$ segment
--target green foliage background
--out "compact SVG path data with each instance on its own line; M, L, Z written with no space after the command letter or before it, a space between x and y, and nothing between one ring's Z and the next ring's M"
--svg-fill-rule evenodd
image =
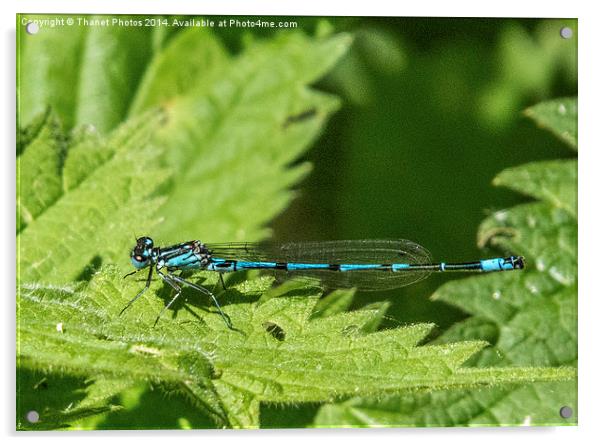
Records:
M331 19L304 18L296 31L94 27L45 28L32 37L18 24L18 334L17 428L191 428L236 427L575 424L558 416L560 406L576 407L576 159L567 146L576 149L577 99L547 99L576 95L576 40L559 39L559 28L577 23L569 20ZM310 284L271 289L269 279L234 277L220 299L240 332L228 332L209 307L190 292L154 331L151 322L169 298L168 289L157 286L122 318L116 316L142 283L120 279L129 268L127 254L135 235L150 234L162 245L193 238L211 241L372 238L410 238L430 248L435 259L467 260L501 252L525 254L529 263L525 272L454 279L442 275L406 289L373 295L336 291L325 298ZM23 419L32 406L41 413L41 422L31 425ZM195 281L213 283L212 274L194 274Z

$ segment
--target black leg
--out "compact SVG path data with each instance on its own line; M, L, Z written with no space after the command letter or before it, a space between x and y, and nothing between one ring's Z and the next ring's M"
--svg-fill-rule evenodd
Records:
M121 316L125 310L131 306L141 295L149 289L151 282L152 277L153 265L149 266L149 273L144 288L131 300L128 303L121 311L119 315ZM132 274L127 274L130 275Z
M156 325L163 314L177 299L181 293L181 287L179 286L171 280L170 276L165 275L161 271L157 269L157 272L163 280L173 288L177 292L174 296L170 301L161 311L157 317L154 323L153 327Z
M127 277L135 274L139 272L142 269L137 269L127 274L123 277L123 279L127 278Z
M213 301L228 328L233 329L232 323L229 318L223 312L215 296L212 292L205 288L192 283L185 280L173 274L169 274L169 278L183 285L188 286L196 290L209 296Z

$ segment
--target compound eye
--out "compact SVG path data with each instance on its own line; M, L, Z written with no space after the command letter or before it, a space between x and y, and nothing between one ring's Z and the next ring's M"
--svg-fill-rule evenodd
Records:
M149 257L138 254L133 254L131 257L131 261L134 267L138 269L140 269L146 267L149 263Z
M152 249L154 243L152 239L152 238L144 236L137 239L137 246L141 248L148 248Z

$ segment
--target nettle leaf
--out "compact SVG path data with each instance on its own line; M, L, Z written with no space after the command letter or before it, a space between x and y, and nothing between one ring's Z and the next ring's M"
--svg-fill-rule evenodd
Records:
M355 291L352 289L340 289L332 292L328 295L322 298L316 303L312 317L324 317L341 313L349 309L353 301Z
M20 133L17 163L17 234L56 201L62 194L62 171L65 154L66 140L56 116L49 109L37 118L27 129L23 129Z
M26 147L19 159L20 170L19 201L22 209L36 209L27 213L27 225L18 235L18 281L43 280L47 282L63 283L81 278L87 267L103 261L126 264L127 258L123 253L124 247L132 244L135 232L156 223L153 215L164 200L150 196L168 176L166 170L156 165L161 151L148 144L154 130L163 120L162 112L154 111L115 130L105 143L98 143L98 136L93 132L79 132L66 152L66 157L60 170L55 138L47 136L45 129ZM50 164L54 173L35 178L29 178L30 170L37 171L30 164L37 161L43 166ZM43 183L41 189L35 186L37 180Z
M133 28L128 26L85 26L78 23L83 17L74 16L75 26L44 27L44 31L34 35L27 34L24 26L18 26L18 61L19 119L22 125L27 125L49 106L53 108L68 131L82 125L92 125L103 134L107 134L121 123L126 116L129 104L148 61L152 54L152 28L146 27ZM118 17L94 16L84 17L88 21L101 20L117 20L126 21L132 17L123 15ZM28 19L48 19L46 15L27 14Z
M103 379L94 382L82 377L60 375L56 373L49 373L25 368L21 368L17 375L17 429L47 430L67 427L77 420L100 414L119 411L121 406L111 403L115 395L115 391L122 390L131 383L126 377L117 381L110 381ZM39 420L34 423L28 420L27 414L33 411L39 415Z
M318 135L330 114L338 107L338 99L306 87L329 70L347 48L351 39L344 35L314 39L295 32L252 44L236 58L227 54L212 33L178 33L157 50L137 89L133 88L134 71L123 65L128 57L114 52L125 44L127 55L144 45L138 38L125 42L119 36L112 44L110 35L100 29L93 34L83 34L68 56L74 68L68 90L109 91L98 107L88 107L92 95L65 102L63 95L47 98L65 121L66 134L53 127L54 114L37 118L22 113L21 120L32 124L21 132L18 151L25 162L43 164L24 156L30 152L52 166L50 176L37 175L37 179L56 184L55 190L48 186L37 187L51 197L39 199L28 181L21 180L20 201L28 204L38 198L40 208L28 215L17 240L19 247L19 280L38 290L40 300L51 300L50 294L84 293L75 280L87 280L102 264L119 264L119 275L130 269L126 255L135 235L151 234L177 240L211 235L212 240L256 239L268 233L262 226L282 210L294 195L287 189L309 171L308 164L289 166ZM97 411L100 400L105 400L106 410L114 413L115 402L151 377L132 374L136 380L123 385L103 368L124 358L111 352L95 373L93 352L62 357L70 366L45 365L34 360L30 368L44 371L54 378L73 375L72 366L79 366L80 376L96 383L82 386L86 397L66 406L44 408L45 420L36 427L59 427ZM197 369L194 380L184 379L188 373L161 380L163 391L171 392L173 387L220 424L231 424L221 405L222 401L201 378L200 368L209 369L195 354L181 358L182 366ZM31 64L40 45L52 54L52 46L45 41L31 44L20 63ZM157 195L167 195L169 204L162 213L166 220L159 233L154 232L157 210L166 201ZM104 136L121 118L129 96L133 97L128 121ZM32 323L35 312L19 311L19 328ZM62 76L49 75L36 80L50 88ZM20 352L36 344L27 336L19 337ZM29 109L38 107L41 96L22 99ZM178 174L167 184L166 163ZM103 382L104 399L94 395L99 382ZM88 61L94 69L79 66L79 57ZM117 108L110 106L121 93L123 101ZM186 424L198 426L198 419L184 419ZM52 32L46 38L54 42L61 38ZM114 75L127 68L127 79ZM243 415L256 422L257 413ZM92 424L75 422L84 429ZM153 111L158 104L164 113Z
M541 126L549 130L557 136L569 144L570 147L577 150L578 129L577 126L578 100L575 96L571 98L562 98L543 102L529 108L525 112L526 115L534 120Z
M253 42L237 57L227 56L211 32L207 32L201 40L191 31L174 38L153 60L132 109L133 115L152 103L164 106L168 113L168 123L158 134L156 141L167 148L167 163L178 173L168 190L169 200L162 211L165 221L155 235L159 238L171 238L176 234L180 239L197 238L214 241L252 240L265 237L269 232L262 226L284 209L294 195L289 189L308 173L310 166L306 163L290 166L319 135L327 119L338 107L339 101L334 97L307 87L326 73L349 47L350 37L344 34L322 38L309 38L298 32L280 34L271 40ZM174 65L174 59L189 63ZM164 89L166 82L173 86Z
M278 34L272 39L252 42L237 57L228 54L212 31L191 29L177 33L152 52L154 34L138 30L130 37L109 27L95 27L67 38L72 39L70 50L60 55L65 61L59 66L49 65L47 70L21 70L18 77L20 84L20 122L32 122L32 110L50 104L69 130L90 124L101 136L113 129L128 114L133 117L158 104L167 111L167 121L155 134L152 144L163 149L164 155L158 165L168 166L177 175L160 191L169 199L160 214L166 222L153 234L158 241L200 238L213 241L253 240L267 236L269 232L263 226L287 205L295 195L289 189L309 172L310 166L306 163L291 165L319 135L328 117L340 106L337 98L317 91L307 86L327 73L351 44L350 36L343 34L327 37L308 37L297 31ZM32 66L42 50L45 57L62 47L62 36L54 29L48 29L39 40L21 32L20 66ZM97 162L107 151L89 138L72 164ZM45 91L61 91L61 95L30 94L41 88ZM56 85L63 79L69 79L69 85Z
M53 28L45 27L43 32L33 35L27 34L24 26L17 25L18 52L17 57L18 115L19 125L24 127L32 123L35 118L46 111L49 106L55 111L62 121L65 128L69 129L74 126L76 105L78 98L74 91L74 87L78 84L80 66L78 62L83 47L86 30L84 26L57 27ZM48 18L47 16L30 14L26 16L31 20Z
M501 172L493 181L494 185L506 187L530 197L545 201L548 208L558 208L568 213L571 217L576 218L577 202L576 186L577 182L577 160L556 160L527 164ZM502 217L503 213L499 213L496 218Z
M223 71L230 57L219 40L211 30L207 29L191 29L180 32L173 37L166 47L156 52L145 72L143 77L137 89L129 111L132 116L155 106L165 106L192 91L196 94L206 91L211 79Z
M75 119L76 125L93 124L102 134L106 134L125 120L129 106L152 53L151 27L139 27L134 33L130 26L91 26L86 28L86 34L79 60L79 77ZM108 18L125 22L131 19L140 21L139 17L125 16ZM91 16L89 20L104 19L100 16Z
M245 281L223 292L219 298L235 329L229 330L219 315L196 295L189 293L157 327L153 327L153 321L171 294L163 288L159 298L151 292L144 295L136 305L119 318L119 312L143 283L122 279L120 269L105 266L85 288L25 284L21 287L19 303L19 365L27 369L38 369L78 376L91 376L98 381L136 380L149 382L183 394L218 426L237 427L259 427L260 402L284 404L331 401L352 395L382 395L412 391L420 392L443 388L460 388L522 382L570 379L575 373L571 368L460 368L461 364L486 345L479 340L417 347L433 326L421 324L374 332L362 328L379 316L379 309L364 309L327 316L313 316L320 294L316 287L299 284L268 291L273 279L265 277ZM82 409L107 396L107 388L89 390L91 399L75 409ZM218 280L210 273L200 273L202 283L212 285Z
M471 358L467 363L478 368L496 366L530 366L534 364L558 367L577 366L577 162L573 160L539 162L511 168L500 173L494 180L494 184L515 190L538 200L495 213L481 224L478 237L480 245L491 244L503 252L525 255L527 267L519 273L476 276L447 283L435 292L432 298L442 300L471 314L469 318L456 324L432 344L485 338L492 345ZM559 414L560 408L567 405L576 411L576 379L565 382L539 383L523 386L517 385L486 390L440 391L429 394L390 396L382 398L354 398L338 404L328 404L319 409L314 425L395 426L507 425L547 425L576 424L576 415L564 420ZM553 131L560 132L565 126L559 122ZM548 109L545 103L532 109Z

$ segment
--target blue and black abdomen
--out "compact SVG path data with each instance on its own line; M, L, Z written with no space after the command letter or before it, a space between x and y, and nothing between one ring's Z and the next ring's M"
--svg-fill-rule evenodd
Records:
M319 278L324 284L333 287L355 287L362 290L381 290L397 288L411 284L426 278L432 272L470 271L481 272L503 271L523 268L522 257L495 258L467 263L432 263L429 252L414 242L403 240L358 240L356 241L342 241L293 243L267 248L252 244L208 246L213 256L206 269L219 272L233 272L243 270L269 270L289 275L300 275Z
M246 243L236 244L207 245L208 250L212 252L212 260L206 269L224 272L253 269L271 270L277 274L286 277L299 275L318 278L328 287L355 287L362 290L374 290L391 289L411 284L428 276L432 271L421 268L406 271L402 274L393 273L392 264L430 264L430 255L427 250L415 243L405 240L353 240L347 241L303 242L278 245L270 245Z

